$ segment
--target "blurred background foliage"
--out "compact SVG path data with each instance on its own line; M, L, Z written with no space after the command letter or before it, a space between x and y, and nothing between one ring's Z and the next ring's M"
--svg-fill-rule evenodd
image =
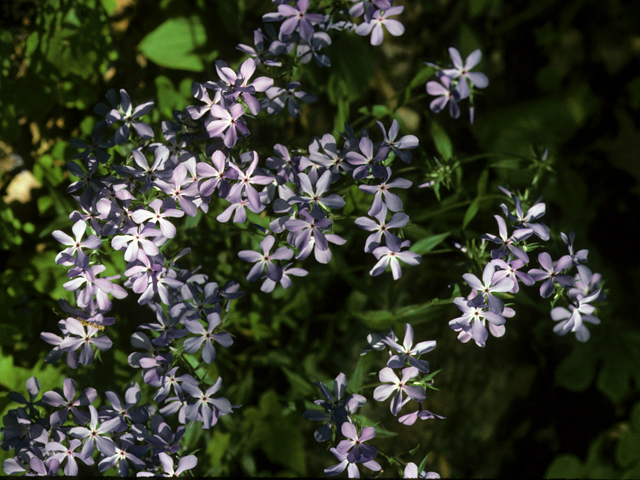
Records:
M441 170L452 182L437 189L414 189L403 197L413 223L404 233L425 258L419 267L407 268L397 283L388 274L371 279L372 257L361 252L366 234L352 226L352 218L336 223L336 232L348 239L345 246L332 248L334 258L329 266L304 264L311 274L294 282L294 288L266 295L244 280L248 266L237 259L237 251L258 245L247 226L218 225L214 217L224 206L212 206L212 213L183 223L178 240L193 249L180 266L198 267L216 281L239 280L248 294L230 312L234 347L221 351L208 373L223 376L223 394L242 408L209 431L190 429L185 442L187 454L199 448L199 475L318 475L335 460L311 435L317 425L301 416L319 394L312 381L329 382L341 372L352 378L351 389L367 383L367 373L383 367L383 357L359 357L367 334L393 326L400 337L407 321L414 325L417 341L437 339L438 347L427 356L433 370L443 368L424 407L448 418L403 428L388 412L388 406L370 400L363 413L379 422L378 446L388 454L421 446L409 460L417 463L431 450L428 467L446 477L504 477L637 478L640 474L640 331L637 301L640 288L635 228L640 219L640 3L617 0L419 0L396 0L404 7L405 34L372 48L366 38L336 33L327 51L332 68L294 67L293 76L320 99L305 109L299 122L279 116L251 125L251 143L266 158L275 142L305 149L313 137L341 129L345 121L378 134L374 121L398 118L405 132L417 135L422 142L404 176ZM71 179L64 165L75 151L68 142L75 136L86 140L96 119L91 110L110 88L125 88L138 103L154 97L157 107L150 116L156 123L192 103L191 81L217 80L213 61L221 58L235 68L244 58L235 45L250 44L263 14L276 8L268 0L9 0L0 5L0 324L0 411L9 409L8 390L23 391L27 377L37 375L46 391L59 386L66 375L73 375L79 386L121 390L135 377L125 362L135 325L152 317L132 296L115 304L116 327L108 329L116 347L102 356L102 362L70 373L65 365L46 366L42 360L48 346L38 337L41 331L56 331L56 300L71 297L62 287L67 269L53 264L59 246L50 235L54 229L71 230L68 218L76 203L64 192ZM540 300L535 289L526 289L516 298L516 317L508 322L504 338L490 338L485 349L459 342L446 323L459 314L449 302L467 270L478 274L480 266L451 246L453 241L472 248L481 233L496 231L494 216L504 200L496 186L523 191L535 180L530 199L543 195L548 209L544 219L554 233L576 231L576 248L589 248L589 267L605 277L608 299L588 344L553 335L548 303ZM476 101L476 124L469 125L466 111L458 121L429 112L424 85L434 72L422 62L447 62L447 47L456 46L464 57L478 47L484 54L479 70L488 74L491 84ZM370 200L355 188L341 192L357 208L343 212L348 218L365 214ZM112 255L109 274L123 271L121 255ZM544 147L549 149L548 161L538 160ZM265 225L266 219L254 215L251 220Z

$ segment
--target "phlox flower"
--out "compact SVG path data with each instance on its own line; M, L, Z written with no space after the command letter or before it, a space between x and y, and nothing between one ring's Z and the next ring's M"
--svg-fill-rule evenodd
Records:
M484 323L489 320L489 327L494 336L503 336L504 330L499 328L506 322L504 315L497 314L491 311L481 304L483 297L479 295L470 301L462 297L458 297L452 302L463 312L462 316L452 320L449 323L450 328L457 330L461 330L471 336L479 347L484 347L488 333ZM508 309L505 308L503 313Z
M421 256L413 252L407 251L400 251L400 248L410 242L406 241L399 245L390 244L387 246L381 246L374 249L373 252L378 261L371 271L369 272L371 276L376 276L382 274L389 264L391 267L393 277L395 281L402 276L401 268L398 260L402 260L406 264L414 266L419 264L423 260Z
M55 259L56 264L69 266L76 263L75 253L77 253L79 260L86 255L82 249L87 248L91 250L98 250L102 244L102 240L95 235L91 235L84 240L81 240L86 230L86 221L79 220L73 224L72 229L75 239L59 230L55 230L52 235L57 241L69 247L58 253Z
M335 448L330 448L330 452L340 461L340 463L328 468L324 469L324 473L328 476L335 476L341 473L347 468L348 478L359 478L360 474L357 465L358 463L362 463L367 468L374 471L380 471L381 467L375 460L363 458L358 455L351 454L342 454Z
M461 90L465 97L469 95L469 88L467 80L477 88L486 88L489 83L487 76L483 73L469 71L477 65L482 60L482 52L478 49L473 51L465 60L464 65L457 49L450 47L449 51L454 65L454 69L446 69L441 72L451 78L461 78L460 83L462 85Z
M548 298L553 293L554 287L554 281L565 288L574 286L574 279L569 275L560 273L572 266L573 261L570 255L566 255L562 257L557 261L555 267L550 255L546 252L541 252L538 257L538 261L543 269L532 269L527 273L536 281L545 280L540 289L540 294L542 298Z
M166 453L162 452L157 455L164 470L164 476L176 477L185 471L193 469L197 464L197 457L194 455L190 455L180 458L177 467L174 472L174 466L173 459ZM153 472L138 472L137 477L144 477L155 476Z
M263 239L260 244L263 254L249 250L244 250L238 253L239 258L245 261L255 263L247 276L247 280L251 282L258 280L266 267L267 272L267 276L277 283L281 278L282 272L272 260L287 260L291 259L293 255L293 251L286 247L280 247L272 254L269 253L275 243L275 239L271 234Z
M435 113L441 112L449 102L449 113L452 118L457 119L460 115L460 109L457 102L465 98L466 98L464 89L461 87L462 81L456 86L450 78L446 76L440 76L439 79L441 83L434 81L427 82L426 87L427 93L438 97L431 102L430 109Z
M407 360L411 366L417 368L421 373L429 373L429 363L424 360L420 360L415 357L431 351L436 347L436 341L425 341L420 343L413 347L414 332L412 326L408 322L405 326L405 335L402 346L391 338L386 337L382 339L382 342L394 349L401 355L392 355L386 365L391 368L400 368L404 367Z
M188 331L196 336L185 339L184 346L185 353L194 353L200 349L204 343L202 358L205 363L210 364L215 360L216 352L213 342L215 341L225 348L227 348L233 344L233 340L231 336L228 332L213 333L216 328L221 324L221 319L219 314L215 312L207 315L207 324L208 326L206 330L198 320L185 320L185 325Z
M404 478L418 478L433 479L437 479L441 478L439 474L435 472L428 472L422 471L418 474L418 467L414 462L409 462L406 466L404 472Z
M424 388L420 386L411 386L407 384L411 379L419 375L420 371L414 367L410 367L402 369L402 379L398 378L395 372L389 367L385 367L379 373L379 377L380 381L387 384L378 386L374 391L374 399L377 401L384 401L395 392L397 392L392 399L390 406L391 413L396 417L403 406L411 399L417 402L421 402L426 398ZM403 392L408 395L406 399L403 398Z
M340 441L336 449L340 454L350 454L351 458L359 458L361 462L368 459L374 459L377 455L377 448L363 443L374 438L376 434L374 427L363 427L359 435L354 425L348 422L344 422L341 427L342 435L348 439Z
M468 273L462 276L469 286L480 294L484 296L487 301L491 311L497 314L501 314L504 309L504 303L492 293L495 292L508 292L514 290L514 280L503 275L495 276L495 264L489 262L485 267L483 273L482 282L475 275Z
M551 316L554 321L559 322L554 328L554 332L559 335L563 335L570 331L576 333L576 337L580 342L585 342L589 339L590 334L584 323L584 321L594 324L599 324L600 320L592 314L595 310L594 306L589 304L599 296L600 291L598 290L586 297L578 296L575 304L569 305L571 312L563 307L556 307L551 310Z
M396 6L387 9L375 11L369 22L362 23L356 27L356 34L363 36L371 34L371 45L377 46L381 44L383 40L384 34L382 26L384 25L388 32L394 36L399 36L403 34L405 30L404 26L399 21L388 18L391 16L397 15L403 12L405 6Z

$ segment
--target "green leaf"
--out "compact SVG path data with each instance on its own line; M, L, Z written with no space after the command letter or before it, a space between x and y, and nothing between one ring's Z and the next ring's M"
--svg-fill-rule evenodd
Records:
M204 45L207 39L206 32L199 18L194 16L189 18L183 17L168 20L144 37L139 46L141 52L150 60L164 67L193 71L201 71L205 69L203 63L198 55L192 53L195 48Z
M283 406L278 399L277 395L272 389L261 395L258 408L254 407L248 407L244 413L245 421L250 424L244 428L253 429L250 438L251 444L255 447L262 449L270 461L281 464L289 468L301 476L306 476L306 464L304 444L305 444L299 425L299 417L295 415L283 416Z
M358 415L353 415L360 425L362 427L374 427L376 432L376 438L390 438L399 435L395 432L391 432L379 426L379 422L375 422L367 417L366 416L357 414Z
M339 87L339 96L344 96L350 102L359 99L368 91L370 82L372 78L374 69L374 57L372 51L362 38L357 36L342 36L330 46L331 69L332 71L329 78L329 87L327 91L331 99L332 92L331 79L335 79L334 83Z
M285 367L280 367L285 374L291 386L292 390L292 394L290 395L290 399L295 400L299 399L304 398L315 393L315 388L307 379L303 377L299 374Z
M585 344L579 344L575 345L574 350L560 363L556 369L555 376L556 382L563 387L573 391L583 391L591 384L595 375L596 358L592 350L592 344L589 343Z
M355 368L354 372L348 380L347 391L349 393L358 393L361 388L364 381L365 376L369 371L375 359L374 355L368 354L360 357Z
M230 33L240 37L242 36L242 31L241 27L244 14L244 0L237 0L233 1L223 1L217 2L217 12L220 19L224 19L225 20L219 23Z
M445 233L434 235L420 240L414 244L410 247L410 251L422 255L432 250L438 245L446 238L450 235L450 232L445 232Z
M484 169L479 178L477 186L478 190L477 196L480 197L484 196L486 190L488 179L489 170L488 169Z
M478 199L475 199L470 205L465 214L465 215L463 219L462 227L464 230L468 224L474 218L477 213L479 209L479 203Z
M443 158L445 160L449 160L452 156L452 145L451 141L449 137L445 131L434 119L431 124L430 133L435 144L437 150Z
M384 310L378 311L367 311L360 313L354 313L355 316L362 320L364 324L371 328L382 330L387 328L392 325L394 320L394 316L391 312Z
M494 168L514 169L518 169L522 168L522 163L521 159L515 158L511 158L509 159L502 159L490 162L490 166Z
M624 468L628 468L640 462L640 433L633 430L626 430L621 434L620 439L616 447L615 456L617 462Z
M422 85L423 89L428 79L434 75L435 69L431 67L427 66L422 66L410 83L408 87L409 90Z
M111 16L114 12L117 6L117 0L101 0L101 3L103 7L109 16Z
M570 454L563 454L554 458L551 464L546 471L544 478L583 478L586 472L584 466L581 461L577 456Z
M637 367L640 363L640 337L637 333L614 331L606 337L599 339L607 342L598 349L598 355L602 360L602 367L599 371L596 384L599 390L616 403L622 401L631 390L631 379L635 380L636 385L640 385L640 371Z

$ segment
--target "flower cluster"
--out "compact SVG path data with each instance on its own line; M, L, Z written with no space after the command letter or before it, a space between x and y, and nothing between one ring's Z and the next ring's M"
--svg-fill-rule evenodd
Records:
M68 188L79 208L70 214L72 236L58 229L51 236L64 247L54 261L68 269L64 288L75 296L75 305L61 299L60 308L68 315L57 322L60 333L43 332L40 338L53 346L44 359L49 364L64 358L73 370L90 364L112 347L113 301L132 295L150 311L151 322L139 324L130 338L129 367L138 370L156 405L142 404L139 383L128 384L123 397L111 390L103 393L107 406L92 386L79 393L74 379L65 379L62 390L45 392L39 401L40 383L33 377L26 382L30 400L12 391L9 397L21 405L4 417L2 448L16 451L2 466L7 474L78 475L78 460L103 472L115 467L122 477L135 468L138 476L176 476L197 466L195 455L180 456L180 441L190 424L208 430L240 406L219 395L224 379L201 376L186 357L208 366L233 345L233 337L227 330L231 303L243 296L239 283L229 279L223 286L197 269L180 268L177 261L191 251L187 247L171 259L168 246L182 238L180 221L218 210L217 222L240 226L260 216L267 219L269 227L259 226L254 248L237 252L239 259L248 263L246 281L260 282L263 293L293 286L293 279L310 273L298 265L311 257L321 264L332 262L332 245L343 246L347 240L337 234L347 218L338 214L346 204L346 193L355 186L370 200L366 214L355 218L355 225L369 233L363 251L373 255L369 274L376 277L389 269L395 281L402 276L401 262L414 267L422 261L401 232L410 222L401 197L413 182L399 176L399 167L409 163L419 143L415 135L401 135L398 121L376 123L380 134L345 126L339 137L327 132L300 150L279 143L272 146L273 155L252 150L250 127L267 115L302 116L301 102L313 103L318 97L305 92L290 66L314 61L318 67L330 67L331 61L322 50L332 43L331 33L345 31L369 37L372 45L381 45L385 30L396 37L404 32L403 25L392 17L404 11L391 0L354 0L340 3L330 14L311 12L309 0L272 0L278 10L264 16L265 27L254 31L254 46L239 44L236 49L249 56L235 70L222 60L215 61L216 79L192 84L194 103L155 129L144 120L154 107L153 100L137 104L125 90L110 90L94 111L100 117L88 142L74 140L71 145L80 150L66 166L77 179ZM545 242L550 236L546 226L536 221L545 213L540 202L524 213L520 199L505 191L515 204L515 213L500 205L515 231L509 234L505 219L497 215L498 235L487 234L482 237L496 245L480 279L469 272L462 277L473 290L468 297L454 299L464 315L449 322L464 343L472 338L482 347L490 333L503 336L505 320L516 313L503 302L504 295L518 293L519 281L529 286L541 281L540 296L569 299L569 308L557 307L550 312L560 336L572 330L581 342L590 337L584 322L598 323L592 303L604 300L600 277L585 266L587 251L573 252L574 235L561 235L570 252L554 263L547 252L539 253L540 270L518 271L530 262L527 252L537 246L524 242L534 234ZM376 436L376 426L366 425L357 411L367 403L364 395L347 393L347 377L340 372L331 389L317 381L322 397L314 402L324 410L308 409L303 417L323 423L313 434L318 442L328 442L339 463L324 470L330 477L346 470L350 477L359 476L359 464L379 472L378 450L367 443ZM414 342L414 329L407 323L402 344L391 329L384 335L371 334L366 351L387 349L389 357L372 396L378 403L390 399L390 411L395 418L413 401L418 408L399 417L400 424L411 426L419 419L445 418L421 408L437 372L429 373L429 363L419 357L435 349L436 341ZM448 106L454 119L460 115L459 102L489 84L485 74L469 72L482 58L478 49L463 62L458 51L450 48L454 68L437 70L439 82L427 82L427 92L438 97L430 105L435 113ZM434 473L403 461L405 478L440 478ZM107 255L119 251L126 265L122 272L109 271ZM270 76L256 74L262 67Z
M590 303L605 300L601 288L601 275L592 273L586 265L588 250L573 251L573 243L575 235L572 231L568 237L563 233L559 234L569 250L567 254L554 261L548 252L538 253L538 261L541 268L533 268L525 272L520 270L531 262L527 253L539 245L526 242L533 234L543 241L551 239L548 227L537 221L545 214L545 203L536 203L525 214L520 198L503 188L503 192L508 195L515 205L515 212L511 212L505 204L500 205L506 220L510 221L514 230L510 234L504 217L496 215L498 235L486 233L480 237L498 245L490 253L491 259L485 266L481 280L469 272L462 277L472 290L467 298L457 297L453 303L462 311L463 315L450 321L449 326L459 333L458 337L463 343L473 339L478 346L484 347L489 332L496 337L504 336L506 319L514 316L516 312L513 308L506 306L500 297L504 295L517 294L521 283L529 287L540 281L539 293L542 298L553 297L553 303L564 296L570 301L569 308L555 307L551 312L552 320L559 322L553 329L557 334L564 335L570 331L575 333L578 340L585 343L590 335L584 321L597 325L601 321L592 314L596 308ZM573 267L578 271L575 275L570 274Z
M348 382L344 374L340 373L334 382L332 395L326 385L320 382L314 383L321 391L324 398L313 402L324 408L326 412L310 409L304 412L305 419L327 422L315 431L314 436L318 442L330 442L337 445L329 449L340 462L323 470L327 476L334 476L346 470L350 478L359 477L358 463L373 471L380 471L382 466L375 460L379 451L374 447L365 443L375 438L376 430L373 426L363 426L359 428L360 420L355 414L358 409L366 404L366 398L358 394L345 395ZM429 374L429 362L418 357L435 349L436 341L424 341L414 345L414 330L410 324L406 324L403 342L399 344L395 334L391 328L384 336L373 334L368 335L368 345L362 353L364 355L374 350L388 349L389 359L386 366L378 372L381 384L374 389L373 398L379 402L383 402L393 395L390 405L391 413L396 417L402 408L412 400L418 403L418 410L400 417L399 422L404 425L411 426L419 419L446 418L423 409L421 404L426 398L426 388L433 388L432 381L437 372ZM404 474L406 478L417 478L417 465L408 462ZM429 471L427 478L440 478L438 474ZM338 431L345 438L336 444ZM393 369L403 369L400 379Z
M452 118L457 119L461 112L458 103L463 100L469 98L471 104L469 110L471 124L474 120L474 112L473 99L476 89L482 89L487 87L489 83L488 77L483 73L469 71L479 64L483 56L479 49L475 50L465 59L464 64L458 50L452 47L448 49L454 67L444 69L432 63L426 62L429 66L437 69L436 76L439 81L429 81L426 85L427 93L437 97L431 102L430 109L435 113L440 113L449 103L449 113Z

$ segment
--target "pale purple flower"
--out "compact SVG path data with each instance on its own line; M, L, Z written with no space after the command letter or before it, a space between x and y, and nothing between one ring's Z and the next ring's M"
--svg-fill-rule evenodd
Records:
M390 244L387 246L381 246L374 249L373 253L378 261L369 273L372 276L377 276L384 272L386 268L390 265L394 280L396 280L402 276L401 267L398 260L401 260L408 265L416 266L423 260L421 256L413 252L399 250L406 244L410 244L410 242L406 241L399 245Z
M361 17L364 13L364 22L370 22L373 17L373 14L376 9L380 9L385 10L390 8L392 3L388 0L352 0L356 5L351 6L349 10L349 15L352 17Z
M309 160L322 166L330 170L332 174L332 182L338 180L340 176L340 169L347 173L351 172L352 168L346 160L346 150L338 151L335 138L330 134L326 134L320 139L315 139L309 146ZM324 153L319 152L321 147Z
M98 265L88 266L89 258L85 256L83 262L69 270L68 277L73 279L62 285L68 291L74 291L85 285L79 294L76 300L77 304L80 308L85 308L92 304L95 295L99 310L108 311L111 307L111 302L108 297L109 293L115 297L121 299L127 296L127 292L119 285L111 283L111 279L116 279L121 276L118 275L112 277L98 278L96 277L107 268L103 265Z
M170 153L166 146L159 144L154 151L154 159L150 167L146 157L141 151L141 149L134 149L131 153L134 160L135 166L131 167L126 166L122 168L125 173L135 176L137 180L144 180L144 184L140 187L139 192L144 193L152 187L152 182L162 175L167 173L167 163Z
M461 86L462 82L455 86L452 80L446 76L441 76L439 79L441 83L434 81L427 82L426 87L427 93L438 97L431 102L430 109L435 113L441 112L449 102L449 113L452 118L457 119L460 115L460 109L457 102L465 98Z
M85 389L75 401L74 399L76 392L76 382L70 378L66 378L63 383L63 391L64 397L55 391L48 391L43 394L43 401L49 405L55 407L64 407L50 415L50 423L52 427L57 427L63 425L67 420L69 411L71 412L75 423L79 425L85 425L90 419L90 414L76 407L89 405L93 403L97 397L97 393L95 389L90 387Z
M102 240L95 235L91 235L84 240L82 239L87 227L86 222L80 219L73 225L72 229L75 239L59 230L55 230L52 235L57 241L69 247L58 253L55 259L56 264L60 264L68 266L76 263L75 253L78 253L78 260L86 255L82 249L87 248L91 250L98 250L102 244Z
M369 216L375 216L382 210L383 202L389 210L393 212L398 212L402 210L403 204L399 196L389 191L392 188L396 188L407 189L411 187L412 182L403 178L398 178L390 182L389 181L392 172L390 168L386 167L384 176L380 185L359 185L359 188L363 191L370 194L375 194L373 203L368 213Z
M428 411L421 408L421 402L420 407L417 411L402 416L398 418L399 423L404 425L409 426L413 425L419 417L422 420L438 418L441 419L447 418Z
M423 386L416 386L406 385L409 381L421 373L416 367L410 367L402 369L402 379L400 379L392 369L388 367L384 367L379 373L379 380L385 384L377 387L374 391L374 399L380 402L384 401L390 396L395 393L390 405L391 414L397 416L403 406L411 399L417 402L422 402L426 397ZM407 393L407 398L403 399L403 393Z
M549 240L549 232L546 226L541 223L531 223L541 217L545 214L546 205L543 203L539 203L530 208L525 216L520 200L511 193L511 196L516 206L516 216L512 215L505 204L500 205L506 217L511 221L518 222L517 228L530 229L541 239L545 241Z
M242 44L237 45L235 48L247 54L254 59L256 66L262 63L267 66L271 66L278 67L282 65L281 63L267 58L267 56L276 57L284 53L286 47L285 44L277 40L270 43L268 48L265 51L265 38L260 28L259 29L254 30L254 40L255 48Z
M491 250L491 255L493 259L497 258L501 258L507 255L507 249L516 257L524 261L526 265L529 261L528 255L523 249L515 245L516 242L522 241L530 237L534 230L528 228L516 229L510 237L508 235L506 223L504 219L498 215L494 215L499 227L499 237L492 234L483 234L480 238L488 240L499 245L499 248Z
M146 466L145 462L141 458L151 446L134 446L134 436L130 434L126 434L119 438L120 447L115 447L108 452L101 460L98 465L99 471L103 472L117 464L119 476L129 476L129 465L128 461L131 461L136 468L141 469Z
M468 72L473 68L481 61L482 57L481 51L478 49L474 50L465 60L464 65L463 63L460 54L457 49L450 47L449 51L455 68L451 69L446 69L441 72L452 79L461 77L460 84L463 84L462 91L467 93L466 97L469 92L469 87L465 80L467 80L477 88L486 88L490 82L485 74L477 72Z
M200 349L204 343L202 358L205 363L210 364L216 359L216 351L213 345L214 341L226 348L230 347L234 343L231 335L227 332L214 333L214 330L218 328L222 322L219 314L214 312L207 316L207 323L208 327L206 330L198 320L186 320L185 325L188 331L197 336L186 339L183 346L186 353L194 353Z
M211 116L205 121L205 126L209 136L212 137L221 136L224 132L223 139L224 145L228 148L232 148L236 143L238 139L238 132L245 137L249 136L249 131L245 123L241 118L244 114L244 109L238 102L230 106L228 110L218 105L211 105ZM217 118L217 120L212 119Z
M406 135L396 141L399 131L399 124L396 119L394 119L387 135L384 125L379 121L376 122L383 135L383 144L391 148L396 156L406 163L410 163L413 155L409 152L403 151L406 149L413 149L417 147L419 143L419 141L417 137L413 135Z
M57 458L49 457L44 462L39 458L35 456L32 456L29 462L29 465L32 471L35 472L35 476L57 476L60 467L60 463ZM8 475L11 475L18 472L11 472L7 471L3 463L3 468ZM31 476L30 473L26 475Z
M157 198L152 201L149 204L154 213L144 209L137 210L132 213L131 217L134 222L140 224L146 221L150 223L159 225L163 236L169 238L175 237L176 233L176 228L166 217L172 217L179 218L184 216L184 212L175 208L174 200L168 199L162 200ZM145 249L146 254L155 255ZM139 232L145 232L144 228ZM141 245L144 249L144 245Z
M253 115L257 115L260 110L260 103L253 95L257 92L264 92L273 85L273 79L266 77L259 77L249 84L249 80L255 71L256 65L253 59L249 58L243 62L240 66L237 74L223 62L216 62L216 69L221 79L226 85L227 92L224 95L227 102L237 101L241 94L250 111ZM211 110L212 116L217 116L213 107Z
M217 150L212 155L212 165L204 162L199 162L196 167L197 174L201 179L199 190L201 195L206 196L210 196L217 188L219 197L227 198L230 190L229 179L235 180L238 178L237 171L233 169L227 168L227 158L222 151ZM203 181L205 178L209 179Z
M199 100L205 103L205 105L189 106L185 110L192 120L196 120L200 118L206 113L211 111L212 106L219 103L222 97L221 88L218 84L212 82L208 82L203 85L203 84L196 82L192 82L191 89L192 95ZM213 100L209 95L208 91L209 89L215 92Z
M56 460L61 464L66 460L67 462L64 468L64 472L66 476L78 476L78 466L76 460L76 458L82 461L87 465L94 465L94 460L89 456L85 456L84 453L76 453L74 450L82 444L81 440L73 439L69 441L69 446L67 447L58 442L49 442L44 449L47 452L60 452L52 454L51 458Z
M155 408L150 405L135 406L141 400L141 391L139 385L136 383L126 390L124 397L124 403L121 399L118 394L112 391L106 391L105 395L111 407L105 406L101 407L100 414L100 418L117 421L115 431L119 433L126 431L129 427L129 423L144 423L153 415Z
M283 289L288 288L292 286L292 282L289 275L298 276L306 276L309 272L301 268L289 268L292 264L290 263L280 269L282 270L282 275L279 281ZM268 293L274 289L278 282L273 280L269 278L267 274L263 274L262 279L263 277L264 281L261 287L261 291Z
M374 155L374 146L372 141L367 137L361 137L359 144L360 153L355 151L351 151L346 154L347 161L352 165L358 165L353 171L353 179L360 180L369 175L371 167L371 174L377 178L383 178L386 172L385 167L381 164L388 156L390 148L386 146L380 146Z
M237 172L238 181L231 188L228 196L228 200L233 203L239 203L242 199L242 193L244 192L254 210L259 209L262 204L258 192L251 184L266 185L273 182L275 178L264 175L254 175L259 159L255 150L241 154L241 159L244 163L250 160L251 162L245 171L232 162L229 166Z
M606 296L604 292L601 288L602 281L602 277L600 273L593 274L589 268L584 265L577 265L578 273L574 278L575 282L574 288L571 288L568 292L569 297L573 300L576 300L579 294L586 297L598 289L600 293L594 301L597 302L601 302L605 300Z
M99 424L98 412L94 406L90 404L89 408L91 417L89 424L89 428L85 427L74 427L68 433L75 438L85 439L82 451L82 456L86 458L92 456L97 445L98 450L103 454L111 450L115 445L108 434L116 430L120 424L119 418L111 418Z
M187 406L186 411L186 418L190 420L203 421L202 428L207 429L216 424L217 420L220 415L232 412L232 407L229 401L225 398L212 398L212 395L218 391L221 387L222 379L219 377L213 385L203 393L197 386L186 382L182 384L183 390L197 401ZM203 420L198 420L200 414Z
M269 98L270 102L267 108L267 112L272 115L279 113L288 101L288 113L293 118L298 118L301 113L300 104L299 106L298 99L306 103L312 103L316 101L317 97L302 91L294 91L301 86L300 82L288 82L286 90L276 86L269 88L266 92L267 97Z
M436 341L426 341L418 343L414 348L413 344L414 334L413 328L408 322L405 326L405 335L402 346L391 338L385 337L381 341L396 350L401 355L392 355L386 365L391 368L403 368L407 360L411 366L417 368L421 373L429 373L429 363L424 360L420 360L416 357L429 352L436 347Z
M304 173L299 173L299 182L303 195L291 197L289 200L290 203L299 202L310 207L310 212L313 217L319 220L326 216L322 208L329 209L333 209L342 208L345 204L344 199L336 194L332 194L324 196L330 186L332 178L331 172L327 170L318 178L314 185L308 176Z
M567 288L574 286L574 279L569 275L561 274L562 271L566 270L572 266L573 261L570 255L566 255L562 257L557 261L555 267L550 255L546 252L541 252L538 257L538 261L543 269L532 269L527 273L536 281L545 280L540 289L540 294L542 298L548 298L554 292L554 281L563 287Z
M469 286L480 294L484 296L488 303L490 310L496 314L501 315L504 309L504 303L492 293L495 292L508 292L514 290L514 280L510 278L500 275L496 278L495 273L496 266L490 261L485 267L483 273L482 282L473 274L467 273L462 276Z
M311 40L314 31L313 26L324 21L324 15L313 13L306 13L311 0L298 0L295 7L285 4L278 5L278 12L283 19L285 19L280 28L281 34L289 35L297 30L303 40Z
M188 382L197 385L198 381L192 376L188 374L184 374L179 376L175 375L179 367L175 367L169 370L165 376L165 380L164 385L159 388L154 395L154 401L159 402L165 399L168 395L172 387L177 395L182 395L182 388L180 384L183 382Z
M154 105L153 99L140 105L133 109L129 94L121 88L120 93L121 100L119 109L113 109L108 113L106 118L109 124L122 121L125 123L117 129L115 136L115 144L122 145L129 140L130 134L131 125L141 137L145 139L149 139L153 138L153 131L149 125L143 122L133 120L142 117L151 111Z
M266 265L267 276L274 281L279 281L282 275L282 271L278 269L273 260L287 260L291 259L293 255L293 251L286 247L280 247L272 254L269 253L275 242L275 238L270 235L263 239L260 244L263 254L249 250L240 251L238 255L240 259L249 262L255 263L247 276L247 280L251 282L255 281L260 278Z
M374 438L376 433L374 427L363 427L359 435L354 425L348 422L344 422L341 427L342 435L348 439L340 441L335 449L341 454L348 454L352 458L358 458L360 462L374 459L377 455L377 449L372 446L363 444Z
M374 216L378 223L367 217L360 217L355 220L354 224L362 229L373 232L366 240L364 251L372 254L374 250L381 245L382 236L384 235L387 246L392 245L398 250L403 240L388 231L392 228L401 228L407 226L410 220L409 216L401 212L394 214L389 221L386 220L387 212L387 206L383 203L379 212Z
M518 278L526 285L531 287L535 282L532 277L525 273L517 270L525 266L524 261L519 259L512 259L508 262L501 259L495 259L490 262L496 266L501 268L503 270L498 270L494 273L493 280L497 282L503 278L509 278L513 280L514 286L510 293L518 293L519 287Z
M583 249L576 252L574 250L573 245L575 237L575 232L571 231L568 237L561 231L561 237L563 241L568 248L569 255L572 259L574 265L579 265L583 263L587 262L588 251L587 249Z
M328 476L335 476L341 473L347 468L348 478L359 478L360 474L356 463L361 463L361 460L365 460L362 464L369 469L375 471L381 471L381 466L374 460L369 460L358 457L360 456L349 454L342 454L338 452L336 448L330 448L330 452L341 462L329 468L324 469L324 473Z
M167 454L162 452L157 455L164 470L164 476L175 477L179 476L185 471L193 469L197 464L197 457L194 455L189 455L179 459L177 467L174 472L173 459ZM137 477L155 476L152 472L138 472Z
M82 348L79 358L80 364L85 365L89 365L94 360L94 351L90 345L94 345L99 351L105 351L111 348L112 344L111 340L105 335L94 337L98 332L98 329L88 325L86 330L79 320L71 317L66 319L66 325L69 336L64 339L60 344L60 348L68 352L77 350ZM102 320L102 315L98 314L98 321ZM100 325L98 322L96 325ZM76 337L71 335L77 335Z
M582 342L586 342L589 338L590 334L588 330L584 325L584 321L594 324L599 324L600 320L592 314L596 308L589 303L596 300L601 291L598 290L587 297L578 296L575 303L570 305L570 311L563 307L555 307L551 312L551 316L554 321L558 321L563 320L554 327L554 332L559 335L563 335L570 331L576 333L576 338Z
M475 302L472 298L471 302L462 297L458 297L452 302L463 312L462 316L452 320L449 323L450 328L462 331L472 336L467 339L473 338L478 346L484 347L488 334L487 330L485 326L485 321L489 321L489 326L494 336L501 336L505 331L501 328L506 322L504 315L497 314L489 310L478 302L482 300L482 296L477 296ZM507 309L505 308L503 314Z
M184 164L179 164L173 171L171 178L168 182L161 180L156 180L154 185L177 202L187 215L194 217L197 213L197 207L192 200L199 195L198 186L198 182L191 178L187 179L188 170Z
M435 472L428 472L422 471L418 474L418 467L414 462L409 462L406 466L404 472L404 478L415 478L436 479L441 478L439 474Z
M399 21L388 18L391 16L397 15L403 12L405 6L397 6L375 11L370 21L362 23L355 28L355 33L359 35L364 36L371 34L371 45L377 46L381 44L383 40L384 34L382 26L384 25L388 32L394 36L399 36L403 34L405 30L404 26Z
M138 260L142 261L149 256L153 256L159 254L158 246L152 241L147 238L149 237L153 238L158 236L159 232L151 225L139 225L124 230L125 234L113 237L111 245L115 250L125 250L124 256L124 260L128 262ZM143 214L137 214L138 222L144 221ZM156 207L158 212L161 205L161 200L157 199Z
M246 208L255 213L261 213L266 207L261 204L259 208L254 208L246 197L242 199L242 200L234 203L225 209L221 214L216 217L217 221L224 223L228 221L233 214L233 222L243 224L246 220L246 213L245 208Z

